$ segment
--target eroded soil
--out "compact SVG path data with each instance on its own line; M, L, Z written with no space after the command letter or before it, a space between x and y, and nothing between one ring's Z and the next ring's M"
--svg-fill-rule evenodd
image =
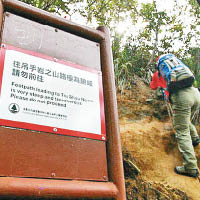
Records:
M178 150L175 135L171 121L168 115L165 103L161 100L156 99L153 91L141 81L138 79L137 83L132 90L124 91L122 94L118 94L118 106L120 122L120 126L121 140L123 152L126 181L127 197L128 200L143 200L141 199L150 200L183 200L200 200L200 183L198 179L196 179L184 176L178 175L174 172L174 166L182 164L180 154ZM195 150L198 161L198 165L200 168L200 145L194 148ZM129 161L137 168L131 168ZM140 174L136 169L140 170Z

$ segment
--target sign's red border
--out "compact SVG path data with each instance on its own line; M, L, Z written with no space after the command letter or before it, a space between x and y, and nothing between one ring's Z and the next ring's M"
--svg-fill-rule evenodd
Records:
M2 119L0 119L0 125L12 127L25 129L39 131L57 134L72 136L81 137L100 140L106 140L106 130L105 121L104 102L103 91L102 80L102 76L101 72L98 71L87 67L72 63L67 61L56 59L56 62L65 65L71 66L71 67L94 73L98 75L99 87L99 94L101 122L101 134L97 134L91 133L82 132L54 127L52 127L41 125L21 122ZM6 50L13 50L24 53L30 55L48 60L55 62L55 58L36 52L19 48L6 44L1 44L0 55L0 96L1 94L2 81L3 75L4 65Z

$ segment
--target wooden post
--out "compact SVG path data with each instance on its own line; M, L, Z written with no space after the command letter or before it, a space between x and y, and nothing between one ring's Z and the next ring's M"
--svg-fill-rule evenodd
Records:
M119 191L118 195L117 200L125 200L126 198L124 178L123 167L121 148L120 137L118 117L117 102L116 95L116 91L114 75L113 59L112 55L110 39L109 34L109 30L105 27L98 27L98 30L102 31L106 35L105 39L100 42L101 59L103 79L104 92L104 96L106 100L105 104L106 116L106 122L108 142L107 146L108 158L108 162L109 178L117 187Z
M0 36L2 32L2 24L3 24L3 3L2 3L2 0L0 0ZM0 39L0 42L1 42L1 39ZM0 38L1 38L1 37Z

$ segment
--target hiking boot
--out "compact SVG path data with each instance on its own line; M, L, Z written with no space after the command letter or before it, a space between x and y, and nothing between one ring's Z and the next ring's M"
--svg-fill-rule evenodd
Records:
M196 140L192 142L192 144L195 148L200 142L200 139L199 138L197 139Z
M176 166L174 169L174 171L178 174L187 176L197 178L199 175L199 173L197 169L194 169L186 170L184 166Z

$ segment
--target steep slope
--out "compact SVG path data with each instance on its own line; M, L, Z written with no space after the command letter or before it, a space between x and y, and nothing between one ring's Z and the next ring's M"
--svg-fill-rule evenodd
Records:
M178 150L174 132L172 126L171 122L168 116L166 107L163 101L156 100L154 96L154 92L138 78L135 87L130 91L125 91L122 95L118 95L118 105L120 121L120 130L123 153L125 160L129 160L140 169L139 175L133 171L129 170L127 173L127 163L124 162L125 166L126 182L128 199L147 199L151 200L162 199L175 199L179 200L183 199L200 200L200 182L196 179L178 175L174 173L174 167L177 165L181 165L181 158ZM200 168L200 145L195 148L195 150L198 160L198 164Z

